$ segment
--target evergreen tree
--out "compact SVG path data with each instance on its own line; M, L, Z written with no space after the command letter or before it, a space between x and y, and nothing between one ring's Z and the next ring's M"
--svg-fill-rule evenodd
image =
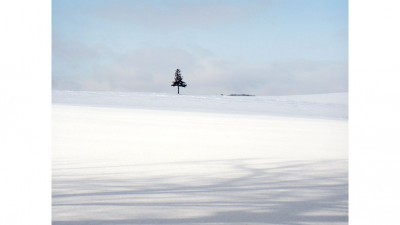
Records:
M182 79L181 73L179 69L177 69L175 73L175 80L172 82L171 86L177 86L178 88L178 95L179 93L179 87L185 87L187 86L185 82Z

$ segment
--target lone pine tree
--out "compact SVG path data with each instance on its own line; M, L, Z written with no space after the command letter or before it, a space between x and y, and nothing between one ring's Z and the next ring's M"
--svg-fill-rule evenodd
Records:
M178 95L179 93L179 87L185 87L187 86L185 82L182 79L181 73L179 69L177 69L175 73L175 80L172 82L171 86L177 86L178 88Z

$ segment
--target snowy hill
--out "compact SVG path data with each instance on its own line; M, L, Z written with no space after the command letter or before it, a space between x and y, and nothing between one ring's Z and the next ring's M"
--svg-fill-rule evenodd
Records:
M253 225L257 224L340 225L348 224L347 117L347 93L300 96L199 96L144 93L54 91L52 111L52 201L53 225L73 225L158 224Z
M219 113L242 114L267 115L301 117L325 118L338 119L348 119L348 93L339 93L308 95L288 96L228 96L206 95L181 95L153 93L107 92L67 91L53 91L53 104L61 104L80 105L104 107L129 108L138 109L166 110L177 111Z

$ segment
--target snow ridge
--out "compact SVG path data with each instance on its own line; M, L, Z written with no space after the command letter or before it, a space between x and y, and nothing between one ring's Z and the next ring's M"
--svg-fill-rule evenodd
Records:
M283 116L313 118L334 119L347 120L348 116L348 93L338 93L307 95L285 96L233 96L211 95L181 95L162 93L119 92L81 91L62 91L54 90L52 96L53 104L57 104L80 105L102 107L128 108L139 109L161 110L195 112L220 113L255 115L262 115Z

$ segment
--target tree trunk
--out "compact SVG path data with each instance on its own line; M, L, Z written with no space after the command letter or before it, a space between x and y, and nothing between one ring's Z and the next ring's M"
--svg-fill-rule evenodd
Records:
M178 87L178 96L179 94L179 85Z

